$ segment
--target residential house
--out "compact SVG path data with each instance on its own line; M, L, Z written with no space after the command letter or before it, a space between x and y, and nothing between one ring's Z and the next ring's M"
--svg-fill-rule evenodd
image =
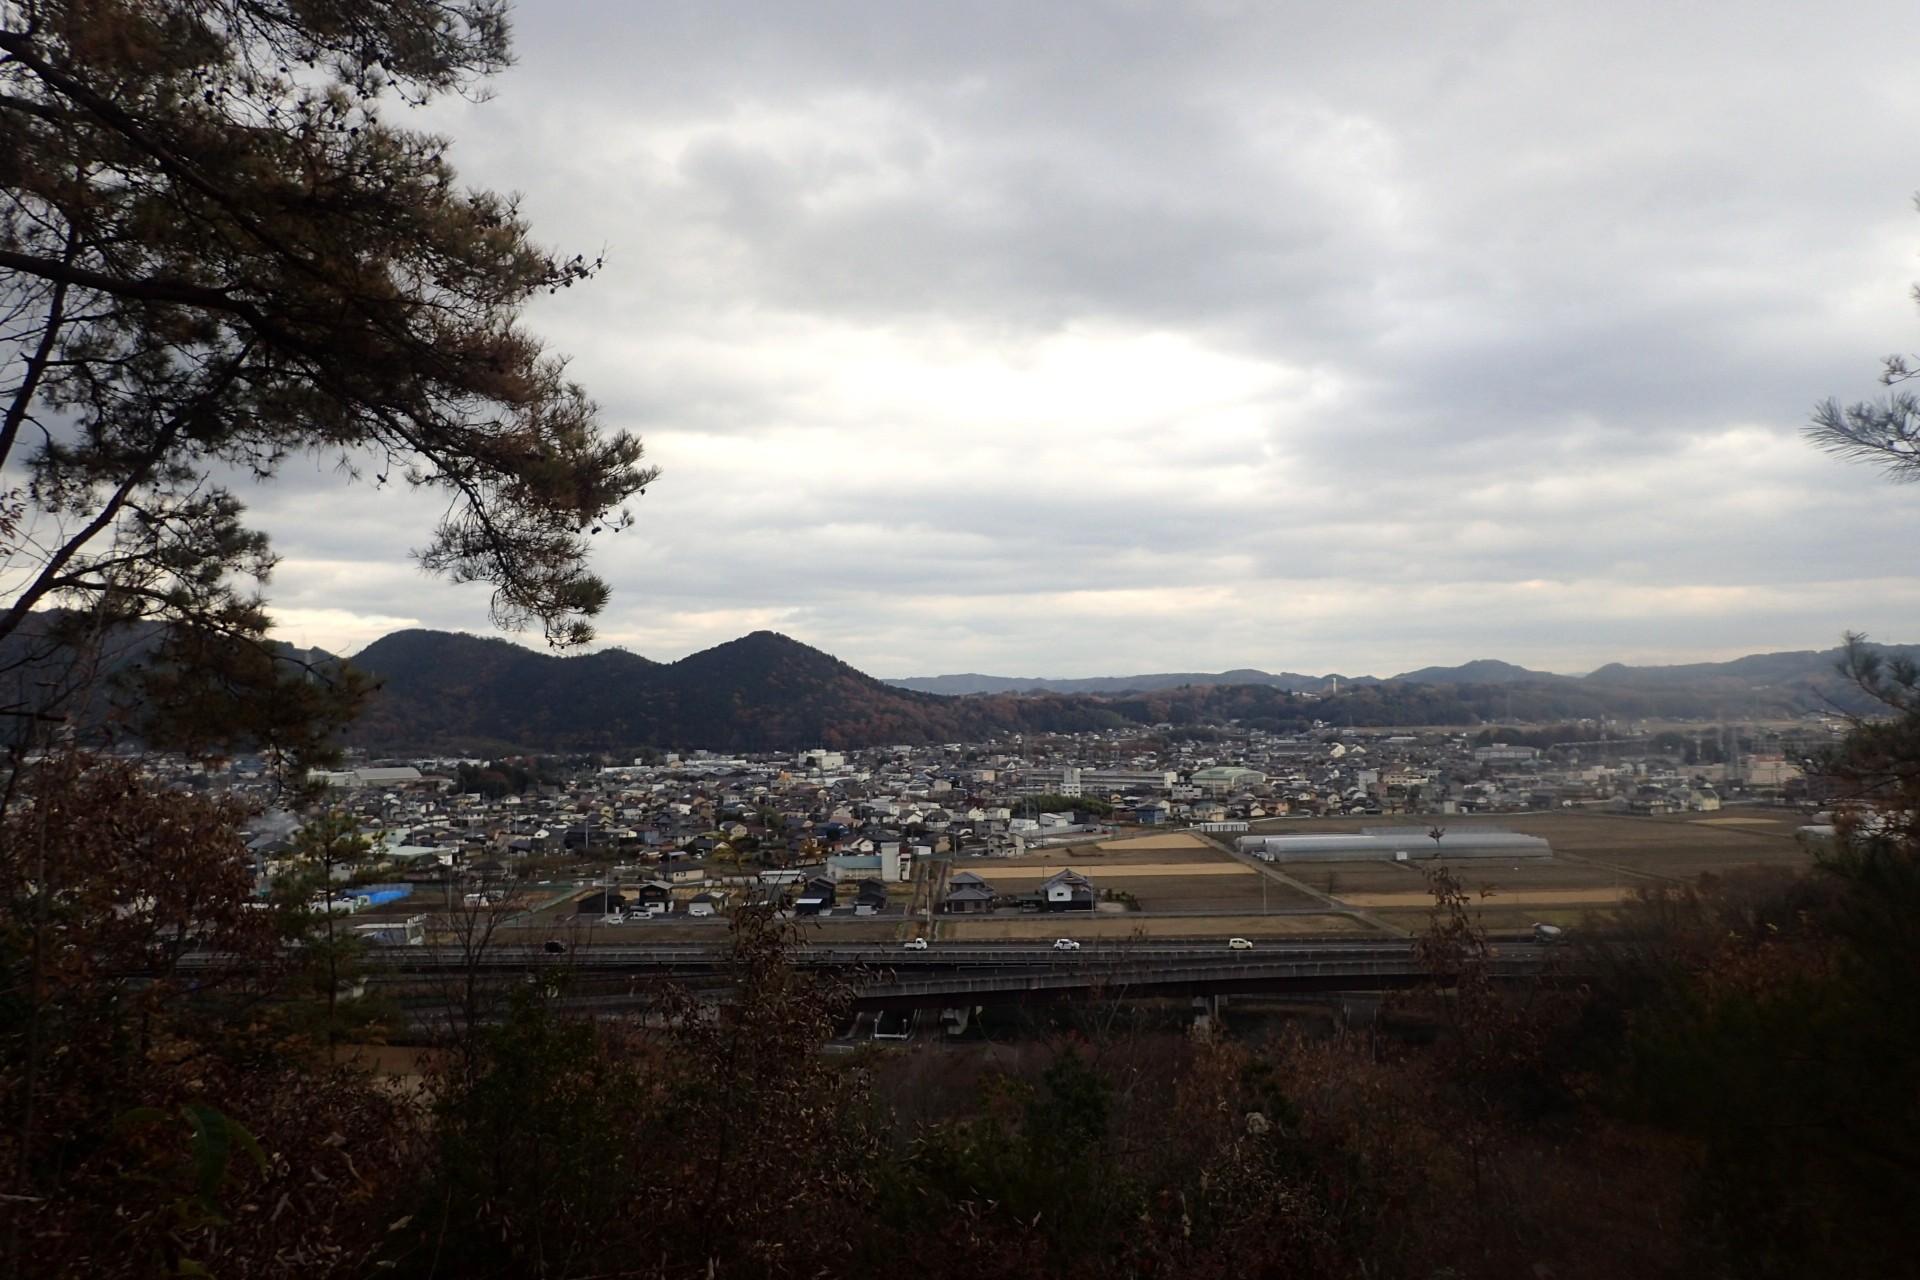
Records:
M1095 896L1092 883L1083 875L1067 867L1042 882L1039 891L1045 911L1093 910Z
M655 879L643 882L633 888L632 892L634 905L644 909L655 909L664 910L670 908L673 897L671 885L667 881Z
M795 900L794 909L796 915L803 916L830 913L836 904L837 887L832 879L821 876L810 878Z
M954 914L983 913L991 909L996 894L988 882L971 872L961 872L952 876L948 883L948 891L942 903L942 911Z

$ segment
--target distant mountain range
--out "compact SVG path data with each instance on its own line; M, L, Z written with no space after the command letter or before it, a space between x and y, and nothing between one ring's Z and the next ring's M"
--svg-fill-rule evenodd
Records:
M1191 686L1228 685L1268 686L1289 691L1319 693L1336 682L1349 683L1345 676L1310 676L1293 673L1272 673L1251 669L1238 669L1219 673L1163 673L1134 676L1051 679L1002 677L973 673L889 679L885 683L911 691L949 696L1009 693L1113 694L1152 691Z
M501 640L427 631L406 631L387 636L354 656L352 664L380 678L383 688L351 733L367 745L423 747L456 743L575 748L646 745L737 750L967 741L1008 733L1062 732L1164 723L1190 727L1232 721L1279 730L1308 729L1316 720L1335 725L1478 725L1508 721L1535 723L1586 718L1781 716L1851 704L1835 668L1840 650L1755 655L1730 662L1667 667L1609 666L1583 677L1554 675L1490 659L1413 671L1388 679L1237 671L1069 681L999 681L985 676L939 677L933 691L875 679L824 652L767 630L664 664L618 650L560 658ZM1920 646L1882 646L1888 651L1920 656Z
M885 683L790 637L764 630L666 664L616 649L563 657L493 638L411 629L386 636L353 656L350 664L376 677L381 687L348 734L353 741L379 750L588 750L654 747L748 750L976 741L992 736L1171 724L1182 729L1234 722L1284 732L1313 726L1478 725L1611 718L1779 717L1862 705L1834 671L1840 650L1756 654L1728 662L1645 667L1611 664L1580 678L1544 673L1493 660L1415 670L1386 680L1245 670L1055 681L967 675ZM60 654L34 654L18 643L0 647L0 673L20 694L44 685ZM153 635L141 635L118 647L109 667L140 661L153 650ZM1920 646L1878 646L1919 659Z
M1103 694L1156 691L1190 686L1253 685L1316 694L1351 685L1384 683L1377 677L1333 674L1318 676L1289 672L1274 673L1245 668L1216 673L1156 673L1143 675L1081 678L1003 677L973 673L888 679L886 683L912 691L948 695L1045 692ZM1433 684L1486 684L1563 678L1496 660L1480 659L1455 667L1427 667L1390 678L1398 681Z
M1253 685L1320 694L1339 688L1381 684L1468 685L1571 684L1674 689L1711 683L1725 691L1733 681L1744 687L1829 685L1841 651L1837 648L1823 651L1794 651L1753 655L1725 662L1635 667L1614 663L1583 676L1568 676L1530 669L1497 659L1477 659L1452 667L1428 666L1389 677L1271 673L1255 669L1238 669L1217 673L1169 673L1083 678L1003 677L974 673L889 679L887 683L912 691L952 695L1015 693L1086 693L1107 695L1167 690L1192 686ZM1920 655L1920 646L1874 646L1884 652Z

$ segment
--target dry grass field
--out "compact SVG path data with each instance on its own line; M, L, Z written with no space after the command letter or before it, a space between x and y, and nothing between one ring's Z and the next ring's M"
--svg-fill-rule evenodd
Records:
M1137 851L1160 851L1172 849L1185 849L1206 848L1206 842L1191 833L1175 831L1127 837L1102 842L1098 847L1108 853L1123 853Z
M803 940L814 943L829 944L837 942L873 942L909 938L919 932L918 927L911 919L901 916L869 917L832 917L802 921L799 926Z
M1066 936L1077 940L1102 939L1192 937L1224 939L1235 936L1251 938L1375 932L1354 919L1336 914L1179 916L1147 916L1130 913L1089 915L1078 913L1071 915L941 919L937 937L946 940L1048 940Z

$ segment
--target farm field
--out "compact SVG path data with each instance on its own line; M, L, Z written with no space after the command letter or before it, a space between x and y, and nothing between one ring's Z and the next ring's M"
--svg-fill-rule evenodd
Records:
M1138 851L1162 851L1170 849L1193 849L1206 847L1204 841L1193 835L1185 832L1174 831L1119 838L1102 842L1098 847L1108 853L1122 853Z
M1061 868L1071 868L1088 877L1097 889L1131 894L1144 912L1260 912L1262 907L1287 908L1317 905L1314 898L1269 880L1263 900L1261 875L1251 867L1194 835L1176 832L1124 839L1068 849L1039 851L1013 858L967 859L954 863L954 872L971 871L1004 892L1027 892Z
M1477 815L1442 819L1401 816L1267 821L1254 825L1259 834L1298 834L1357 831L1367 827L1409 827L1423 832L1434 824L1463 827L1483 826L1543 837L1551 843L1556 856L1553 865L1577 866L1584 862L1667 879L1690 880L1704 874L1751 866L1808 866L1811 858L1793 837L1804 820L1798 813L1771 808L1743 812L1647 817L1585 811ZM1303 871L1316 864L1287 864L1287 873L1308 880ZM1353 891L1386 891L1370 883Z
M1632 896L1632 889L1617 887L1570 889L1527 889L1498 893L1479 901L1483 908L1505 905L1520 906L1608 906ZM1354 893L1341 895L1339 900L1350 905L1367 909L1407 907L1425 909L1432 903L1431 895L1425 892L1401 892L1397 893Z
M1609 867L1554 858L1512 862L1490 859L1460 861L1447 864L1469 890L1476 893L1485 887L1500 895L1579 892L1628 886L1643 880L1637 875ZM1360 898L1412 894L1427 898L1425 880L1420 871L1427 863L1388 864L1357 862L1283 864L1283 872L1320 891L1357 904Z
M1497 898L1474 904L1473 913L1483 927L1493 934L1525 934L1534 923L1545 923L1577 928L1587 920L1591 912L1605 910L1606 904L1588 905L1525 906L1514 904L1501 905L1501 900ZM1426 907L1368 908L1370 916L1395 929L1416 936L1427 929L1431 918Z
M1103 865L1232 862L1228 857L1199 837L1183 832L1170 832L1146 836L1129 837L1057 848L1046 848L1007 858L962 859L955 868L1032 866L1054 868L1091 862Z
M1145 912L1177 912L1261 911L1263 906L1279 909L1319 906L1318 899L1246 869L1240 876L1164 876L1141 877L1124 874L1091 876L1097 888L1131 894ZM1266 880L1263 900L1262 879Z
M1082 941L1090 939L1122 939L1138 935L1153 938L1186 937L1225 939L1234 936L1252 938L1376 932L1357 920L1337 914L1241 915L1197 916L1190 917L1076 913L1033 917L946 918L939 921L938 939L974 941L999 940L1048 940L1066 936Z
M1585 811L1473 816L1437 820L1442 826L1496 828L1544 837L1554 846L1554 858L1518 861L1464 860L1451 864L1470 893L1493 892L1474 906L1489 928L1523 930L1536 920L1570 925L1647 885L1756 866L1805 867L1811 858L1793 837L1803 818L1790 811L1753 808L1698 815L1647 817ZM1319 900L1273 880L1193 833L1157 831L1013 857L958 859L952 870L976 873L1004 893L1024 893L1064 866L1080 871L1099 889L1132 895L1142 912L1072 917L1072 927L1089 937L1278 935L1365 930L1364 924L1336 913L1268 916L1261 911L1315 908ZM1418 862L1354 861L1277 863L1274 870L1396 928L1417 932L1426 925L1430 901ZM535 905L537 915L502 935L515 942L562 932L587 945L721 940L725 922L667 922L609 927L574 920L573 892L562 892ZM910 936L916 926L897 913L875 918L834 917L802 924L805 936L821 941L884 942ZM1061 937L1062 917L941 918L941 938ZM1402 827L1424 834L1433 817L1379 817L1264 821L1253 825L1257 834L1351 832L1370 827ZM908 887L889 886L898 906ZM421 911L428 898L397 904Z
M1042 866L1013 864L1012 860L994 860L992 879L996 881L1041 881L1056 873L1063 867L1070 867L1090 877L1099 876L1102 882L1110 878L1150 879L1156 878L1228 876L1251 877L1257 874L1253 869L1241 863L1223 857L1211 862L1160 863L1132 862L1111 866L1098 860Z

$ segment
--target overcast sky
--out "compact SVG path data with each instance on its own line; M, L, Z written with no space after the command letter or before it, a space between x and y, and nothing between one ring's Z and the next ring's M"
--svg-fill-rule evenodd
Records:
M541 240L607 258L596 281L536 307L530 318L619 427L637 432L664 473L596 563L616 588L601 639L665 661L758 628L777 629L878 674L1092 675L1234 667L1378 673L1489 656L1572 673L1609 661L1683 661L1834 644L1844 628L1920 642L1920 492L1815 453L1797 435L1816 399L1872 394L1879 356L1920 345L1909 285L1920 276L1920 88L1900 39L1908 6L1164 3L521 3L514 66L488 102L434 111L467 181L520 191ZM485 590L428 580L403 555L429 537L433 508L302 464L250 499L285 559L270 590L286 638L348 652L403 625L487 632Z

